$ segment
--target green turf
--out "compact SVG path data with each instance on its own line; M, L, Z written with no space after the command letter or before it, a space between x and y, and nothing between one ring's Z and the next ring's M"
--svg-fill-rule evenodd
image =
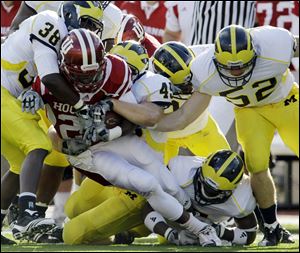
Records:
M192 246L183 246L179 247L171 245L158 245L155 238L144 238L136 239L133 245L109 245L105 246L93 245L87 245L71 246L59 244L57 245L42 244L26 243L10 246L1 246L1 252L200 252L198 251L205 252L295 252L299 251L299 237L297 234L297 239L295 244L281 244L277 246L271 247L260 247L256 246L262 235L260 233L255 243L250 246L238 247L239 246L229 247L217 247L207 248Z

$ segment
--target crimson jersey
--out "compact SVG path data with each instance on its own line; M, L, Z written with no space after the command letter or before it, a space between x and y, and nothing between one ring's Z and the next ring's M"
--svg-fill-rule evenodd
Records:
M268 25L285 28L293 33L299 30L299 1L257 1L257 18L259 26Z
M159 4L157 8L148 16L147 11L145 11L143 5L147 5L141 1L126 1L121 5L120 9L124 12L126 13L135 15L141 22L144 27L145 31L156 38L161 44L162 42L162 38L163 38L166 21L166 15L167 9L164 4L164 1L159 1Z
M257 9L256 7L257 13L257 20L259 26L268 25L285 28L295 35L299 35L299 1L256 1ZM298 69L299 64L295 59L290 66L291 71Z
M161 43L153 36L147 33L145 33L145 38L141 43L142 46L145 47L150 58L151 56L152 58L152 56L157 48L160 47Z
M2 36L6 35L11 25L11 23L17 13L22 1L13 1L13 5L11 7L7 7L5 3L5 1L1 1L1 36Z
M85 103L90 105L98 102L106 97L113 97L118 99L130 90L132 83L131 76L131 72L125 61L116 56L108 55L106 58L106 63L104 81L99 85L99 89L93 93L81 93L80 96ZM46 106L47 116L54 126L58 134L63 139L80 138L83 136L79 133L81 129L79 121L74 112L73 107L68 104L63 103L57 100L47 89L44 85L37 81L33 86L33 89L41 95Z

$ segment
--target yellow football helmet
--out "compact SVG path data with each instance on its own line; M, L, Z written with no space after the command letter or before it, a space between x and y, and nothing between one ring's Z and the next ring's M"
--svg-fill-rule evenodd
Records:
M67 27L68 31L70 31L74 29L85 28L96 33L101 37L103 29L103 25L102 21L103 17L103 8L100 1L63 1L59 8L58 12L60 17L62 17Z
M126 41L119 43L113 47L110 51L110 53L118 56L124 59L127 63L131 69L135 79L144 74L147 69L148 69L149 63L149 57L146 49L137 42L135 41L129 40L131 41Z
M235 189L242 178L243 177L244 165L243 161L238 154L230 150L220 150L208 156L203 164L198 170L194 177L195 197L196 201L201 205L216 204L225 202L231 195L233 190Z
M252 75L255 65L257 56L252 43L252 39L249 31L241 26L235 25L231 25L222 29L218 34L215 41L215 47L214 62L218 72L222 80L227 86L234 87L242 86L246 84L250 79ZM233 74L233 71L238 71L237 74Z
M162 75L168 78L174 85L183 86L187 84L191 81L192 75L190 68L192 61L195 57L193 52L183 44L179 42L171 41L173 42L167 42L163 44L154 52L152 61L154 72Z

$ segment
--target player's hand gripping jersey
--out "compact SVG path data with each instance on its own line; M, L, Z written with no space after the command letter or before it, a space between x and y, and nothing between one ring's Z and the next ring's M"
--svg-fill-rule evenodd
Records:
M4 44L1 45L1 85L7 89L13 96L18 97L24 89L26 89L32 85L35 78L38 74L41 79L48 74L59 73L59 70L57 60L57 55L59 51L61 41L68 32L65 24L62 18L61 19L55 11L44 11L27 19L21 24L19 29L8 37Z
M262 106L267 104L276 103L287 97L293 86L294 79L288 68L291 60L293 56L295 44L293 34L284 29L268 26L251 29L250 33L253 39L253 44L257 57L256 63L251 77L247 84L233 88L230 88L222 81L213 61L214 53L214 48L199 55L194 62L191 67L193 74L193 78L192 83L199 92L215 96L224 96L230 102L239 107L243 107Z

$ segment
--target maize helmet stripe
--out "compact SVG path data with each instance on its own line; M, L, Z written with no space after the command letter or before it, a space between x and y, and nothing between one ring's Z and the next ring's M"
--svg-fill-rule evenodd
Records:
M219 169L216 174L219 176L221 176L221 174L225 171L228 166L232 161L235 157L235 155L233 152L226 160Z
M103 11L101 6L99 3L99 7L97 7L91 2L93 1L86 1L86 2L89 6L90 7L85 7L78 5L76 5L77 11L79 17L88 16L93 18L98 21L103 18Z
M157 60L154 58L154 61L156 65L168 75L171 76L173 75L173 72L171 71L162 64Z
M241 175L243 174L243 168L241 168L237 167L237 163L239 164L243 164L239 157L238 157L234 154L232 155L235 156L230 158L232 158L229 164L226 165L226 167L231 168L236 168L234 169L229 170L231 171L226 170L222 170L224 171L219 175L221 176L228 179L231 183L235 184L237 182L241 179ZM240 160L239 163L236 159L236 158Z
M182 69L183 71L185 64L185 63L179 55L178 57L178 55L170 46L166 46L165 49L177 60L180 65L180 66Z
M237 52L236 43L236 30L234 26L232 26L231 28L230 26L230 31L231 47L231 51L235 56Z

